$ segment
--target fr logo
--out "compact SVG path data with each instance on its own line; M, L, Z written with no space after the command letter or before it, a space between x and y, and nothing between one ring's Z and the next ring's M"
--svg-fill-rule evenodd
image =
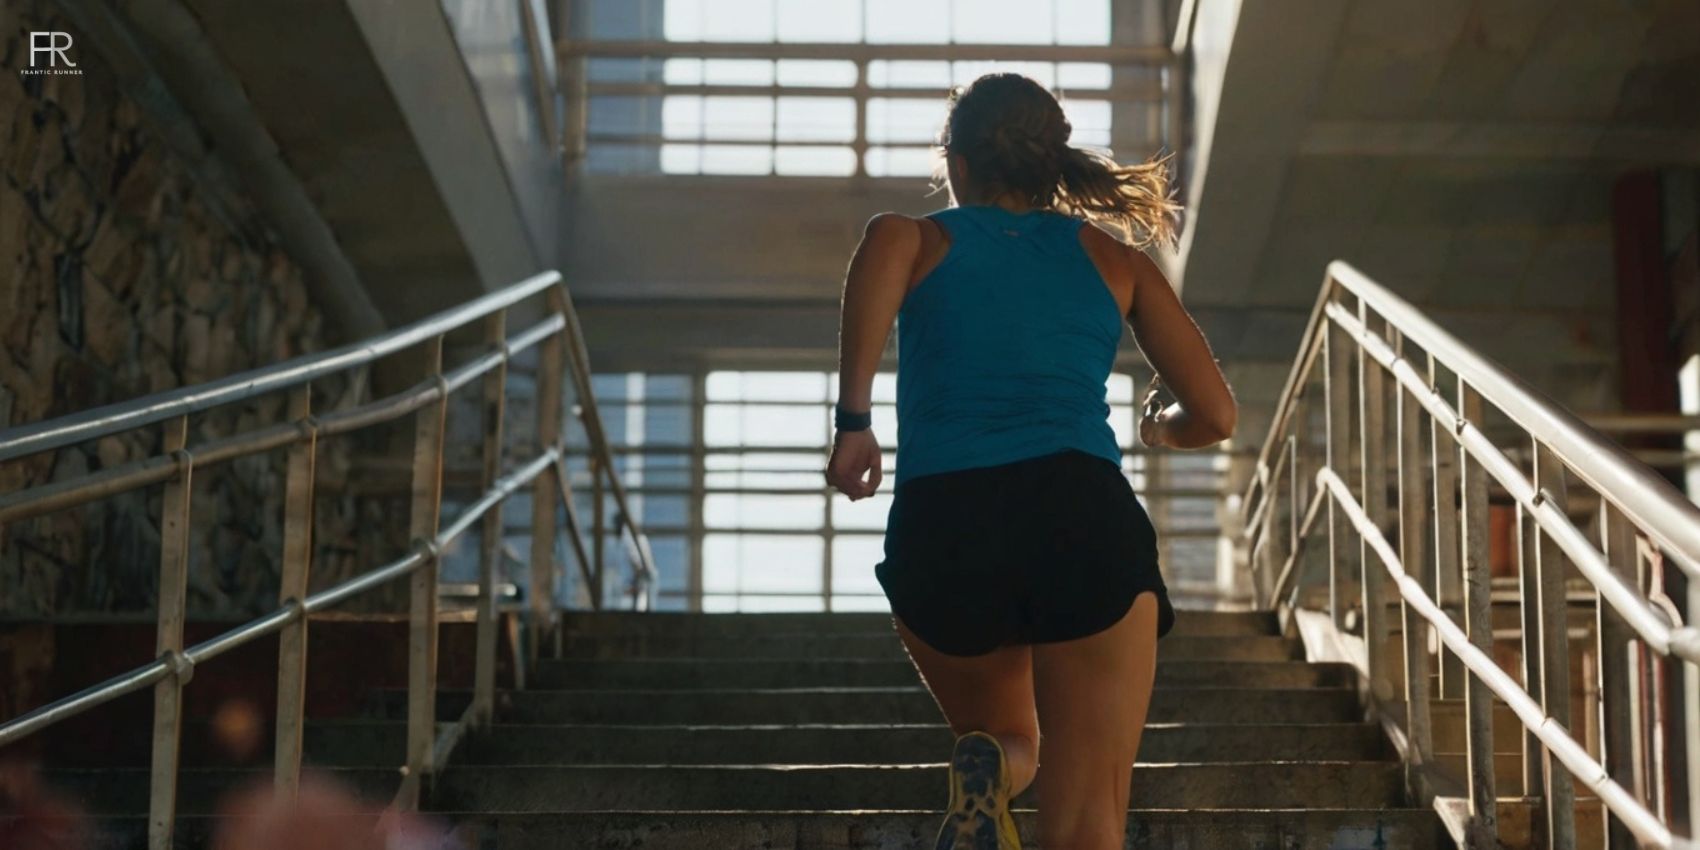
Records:
M30 32L30 66L37 67L39 54L46 54L45 61L48 67L55 67L61 62L68 67L76 68L76 63L70 60L67 54L72 45L72 36L67 32L34 31Z

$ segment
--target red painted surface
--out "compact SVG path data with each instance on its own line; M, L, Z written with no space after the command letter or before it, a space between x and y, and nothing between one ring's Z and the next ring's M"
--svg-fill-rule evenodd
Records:
M1635 172L1619 178L1612 194L1620 398L1625 411L1668 413L1678 412L1678 353L1674 335L1675 308L1663 244L1660 180L1656 172Z
M151 661L155 639L153 623L95 624L0 623L0 718L8 719ZM272 732L276 711L277 640L274 636L256 640L197 667L185 693L184 759L217 763L269 762L272 754ZM370 713L378 689L406 687L407 670L406 621L331 619L313 621L310 627L306 710L309 718L352 718ZM145 689L58 724L0 752L0 761L15 755L54 766L147 762L151 739L152 691ZM471 689L473 678L474 625L457 622L442 624L439 642L439 683L445 689ZM210 722L222 709L225 716L253 716L260 722L262 738L250 758L221 755ZM196 622L185 627L185 641L191 645L240 624L236 622ZM498 686L511 686L513 649L503 636L498 649Z

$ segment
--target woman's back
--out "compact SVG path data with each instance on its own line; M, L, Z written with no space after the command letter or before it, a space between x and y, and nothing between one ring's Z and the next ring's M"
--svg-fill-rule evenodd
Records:
M1112 850L1124 846L1129 788L1156 670L1156 641L1174 622L1160 570L1156 532L1122 469L1104 398L1126 316L1135 340L1176 396L1173 405L1148 404L1138 430L1146 445L1184 447L1210 445L1232 433L1236 406L1204 339L1155 264L1136 248L1171 241L1175 212L1162 159L1126 166L1068 143L1071 129L1054 95L1020 75L992 74L953 94L941 144L946 182L957 206L921 221L891 212L871 218L845 278L834 445L826 480L854 501L880 493L883 454L871 427L871 386L895 320L898 329L899 483L890 502L882 560L873 567L904 643L957 737L950 759L949 801L935 846L941 850L1019 850L1022 841L1008 805L1036 777L1042 729L1046 780L1038 789L1040 843L1077 850ZM1128 245L1082 219L1123 232Z
M1018 213L990 205L951 208L928 217L942 228L950 245L944 257L907 295L898 316L898 483L923 475L1000 464L1074 448L1120 464L1115 436L1107 421L1106 384L1124 327L1119 306L1079 240L1083 220L1041 210Z

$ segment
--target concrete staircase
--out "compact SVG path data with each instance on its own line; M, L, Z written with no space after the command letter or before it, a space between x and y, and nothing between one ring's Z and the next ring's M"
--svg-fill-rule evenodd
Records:
M946 795L944 762L952 739L893 633L888 616L857 614L690 615L570 614L561 659L543 662L528 690L505 694L495 728L462 744L452 767L433 784L432 807L461 824L479 848L929 848ZM1409 807L1400 770L1377 727L1362 722L1349 667L1303 662L1298 642L1280 636L1268 613L1181 612L1175 632L1162 641L1156 695L1133 783L1128 848L1217 848L1432 848L1447 840L1431 810ZM459 710L467 695L446 694L443 710ZM1033 847L1036 819L1017 814ZM1016 801L1019 810L1034 806L1031 792Z

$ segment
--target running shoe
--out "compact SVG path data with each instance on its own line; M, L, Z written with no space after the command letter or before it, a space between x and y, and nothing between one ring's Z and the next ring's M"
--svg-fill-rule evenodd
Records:
M1002 748L994 737L983 732L971 732L957 738L950 766L950 803L936 842L936 850L1020 850L1021 844L1017 828L1009 811L1011 780Z

